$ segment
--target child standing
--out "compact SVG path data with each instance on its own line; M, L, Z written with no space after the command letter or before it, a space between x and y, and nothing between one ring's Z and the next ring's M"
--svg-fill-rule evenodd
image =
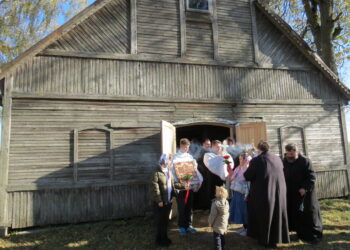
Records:
M212 202L210 214L208 220L209 226L213 227L213 229L215 249L225 249L225 241L224 234L226 234L227 230L229 214L229 204L227 200L228 195L227 190L223 187L218 187L217 185L216 190L216 197Z
M246 181L243 175L247 169L249 165L251 158L247 152L244 152L239 155L239 165L234 170L232 176L230 190L231 188L233 195L230 204L230 222L237 224L243 224L242 228L236 231L238 233L243 236L247 236L247 202L246 202L249 191L249 182Z

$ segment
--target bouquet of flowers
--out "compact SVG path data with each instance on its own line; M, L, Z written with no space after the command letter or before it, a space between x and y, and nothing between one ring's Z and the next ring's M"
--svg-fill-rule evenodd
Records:
M183 176L181 180L184 184L185 183L186 190L186 194L184 203L187 204L190 190L190 183L193 178L193 175L192 174L188 174L184 176Z
M231 168L231 164L232 162L230 160L231 156L230 155L226 155L222 157L224 158L223 162L226 164L227 168L227 172L229 173L229 176L231 176L232 169Z

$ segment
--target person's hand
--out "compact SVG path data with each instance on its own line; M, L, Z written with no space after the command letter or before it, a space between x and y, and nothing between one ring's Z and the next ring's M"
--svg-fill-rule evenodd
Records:
M158 205L159 207L163 207L164 203L163 205L163 202L159 202Z
M193 160L193 166L195 171L197 171L198 168L197 167L196 160Z
M306 194L306 190L302 188L298 190L300 191L299 192L301 196L304 196Z
M244 200L247 201L248 201L248 196L244 197Z

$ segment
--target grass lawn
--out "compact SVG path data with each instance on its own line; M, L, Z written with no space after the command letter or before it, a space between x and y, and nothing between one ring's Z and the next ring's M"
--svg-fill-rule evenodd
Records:
M29 234L24 234L17 232L12 232L10 236L4 239L0 239L0 249L97 249L156 249L154 243L152 218L146 217L123 220L118 220L94 223L47 228L43 230ZM321 200L322 214L324 226L324 238L322 242L315 246L306 244L296 239L295 234L291 235L292 243L280 246L281 248L296 249L350 249L350 199ZM198 230L197 234L182 236L178 235L176 222L171 222L169 237L173 240L173 245L168 249L212 249L213 242L211 229L207 227L207 212L200 212L194 213L194 225ZM230 225L228 234L226 235L227 249L265 249L258 245L255 241L247 237L242 237L232 232L240 225Z

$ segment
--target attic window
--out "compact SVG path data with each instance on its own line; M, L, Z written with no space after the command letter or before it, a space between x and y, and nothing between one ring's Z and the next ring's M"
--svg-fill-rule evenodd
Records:
M186 7L187 11L192 11L205 13L209 13L209 0L186 0Z

